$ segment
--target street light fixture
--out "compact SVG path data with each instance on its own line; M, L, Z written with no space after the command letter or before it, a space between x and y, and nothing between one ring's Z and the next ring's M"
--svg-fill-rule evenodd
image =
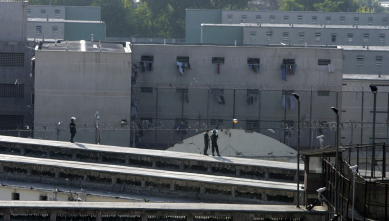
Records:
M297 187L297 207L299 207L299 174L299 160L300 156L299 152L300 146L300 104L299 95L295 93L292 93L292 94L296 99L298 102L298 137L297 154Z
M375 167L375 133L376 115L376 101L377 93L378 89L376 85L370 85L370 88L374 95L374 102L373 119L373 130L372 141L373 145L372 152L371 172L371 177L374 177L375 175L374 171Z
M338 185L339 167L339 158L338 154L339 150L339 112L337 108L333 107L330 108L334 111L334 112L336 115L337 124L336 126L337 128L336 133L336 153L335 166L336 170L335 179L335 187L336 191L335 202L335 214L337 213L338 209L338 197L339 192L338 189L339 183Z

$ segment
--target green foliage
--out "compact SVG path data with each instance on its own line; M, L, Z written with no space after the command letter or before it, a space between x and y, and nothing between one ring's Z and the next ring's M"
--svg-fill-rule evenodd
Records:
M279 11L302 11L304 10L304 6L298 3L294 0L284 0L279 2L282 4L280 4Z
M343 2L338 2L327 0L326 0L322 3L315 3L314 5L314 9L315 7L316 11L331 12L339 12L340 10L339 5Z

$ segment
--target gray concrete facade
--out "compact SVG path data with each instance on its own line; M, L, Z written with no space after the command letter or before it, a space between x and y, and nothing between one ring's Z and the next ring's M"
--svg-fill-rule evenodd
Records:
M120 44L103 44L100 52L99 43L80 42L69 42L68 47L66 42L55 44L44 44L36 50L35 104L34 115L36 132L35 137L45 137L45 128L55 128L57 123L61 121L61 129L65 131L61 140L68 140L70 117L77 117L76 124L78 125L77 142L83 141L90 143L95 143L95 132L90 133L81 130L95 128L95 114L97 110L101 118L99 123L101 127L105 126L111 129L120 128L120 123L123 118L130 121L131 101L131 49ZM118 135L122 139L115 139L109 135L105 136L105 144L124 146L129 146L128 132Z
M374 26L388 26L388 13L368 13L346 12L322 12L312 11L308 12L302 11L245 11L223 10L222 13L222 24L256 23L260 22L261 23L286 24L292 23L295 24L305 24L350 25L360 25L365 26L369 25Z
M10 1L0 1L0 30L1 28L0 37L0 41L27 41L27 7L28 3L20 1L16 2Z
M297 120L297 109L285 109L282 104L283 96L282 90L292 90L308 100L311 95L311 89L315 91L314 109L310 112L309 102L305 102L301 112L306 113L314 113L318 120L329 121L333 119L333 114L328 105L341 106L335 91L341 90L343 67L343 50L335 48L271 47L227 46L162 45L153 45L133 44L133 63L138 65L143 56L153 56L153 70L143 72L138 69L138 84L133 89L133 94L139 101L137 123L146 119L151 120L153 125L163 128L158 134L146 135L142 139L149 145L154 146L154 142L174 144L202 131L189 130L184 136L167 130L174 128L178 119L186 119L191 128L201 128L206 123L211 129L217 127L227 129L233 127L230 119L261 121L261 133L269 134L266 127L271 128L276 126L265 122L280 122L286 118L290 120ZM282 79L281 63L284 59L294 59L298 67L295 75L287 75L287 82ZM188 57L191 69L186 69L184 75L180 75L176 63L178 55ZM250 69L248 63L248 58L260 58L261 71L257 74ZM250 89L261 91L258 97L258 102L253 105L247 105L247 97ZM214 89L223 89L225 104L219 104L215 98ZM318 59L329 59L335 73L329 73L327 65L318 65ZM224 57L224 64L220 64L220 74L216 73L219 65L211 62L213 57ZM327 96L316 96L316 90L330 90ZM303 135L305 146L309 146L309 131ZM180 88L188 89L186 101ZM220 119L219 124L213 121ZM296 141L294 137L290 144ZM279 139L278 135L273 137Z

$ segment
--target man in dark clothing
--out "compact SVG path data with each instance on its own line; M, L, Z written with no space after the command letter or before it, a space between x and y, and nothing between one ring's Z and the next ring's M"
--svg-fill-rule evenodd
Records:
M76 124L74 123L76 118L74 117L71 118L70 129L71 137L70 142L73 143L74 143L73 140L74 137L77 132L76 129Z
M211 135L212 147L212 155L215 156L214 153L216 148L217 155L220 157L219 151L218 149L217 140L219 139L217 134L215 133L218 131L214 130L213 129L213 134Z
M204 149L204 155L207 155L208 156L207 152L209 145L209 140L210 140L209 136L208 132L209 134L209 130L206 130L204 134L204 146L205 144Z

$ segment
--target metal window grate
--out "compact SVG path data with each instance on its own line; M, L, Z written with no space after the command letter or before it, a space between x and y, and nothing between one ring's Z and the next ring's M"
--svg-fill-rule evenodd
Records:
M331 24L331 18L332 17L328 16L326 18L326 24L329 24L327 25Z
M317 91L317 96L330 96L330 91L326 90L321 90Z
M289 22L289 16L284 16L284 24L288 24Z
M54 36L58 36L58 26L53 26L52 29L52 35Z
M0 115L0 129L3 130L14 129L21 128L23 125L24 120L24 116L22 115Z
M312 24L317 24L317 16L312 16Z
M253 129L258 127L258 120L246 120L246 129L253 130Z
M261 15L256 15L256 22L261 22Z
M321 33L315 33L315 40L319 42L321 39Z
M369 33L365 33L364 36L364 41L366 44L369 40Z
M153 62L154 59L153 56L141 56L141 61L146 62Z
M189 57L187 56L177 56L177 61L183 63L189 63Z
M260 64L260 58L248 58L247 60L247 64Z
M359 23L359 17L354 17L354 25L358 25Z
M357 58L357 64L358 66L362 66L363 64L364 56L362 55L358 55Z
M0 97L5 98L24 98L24 85L22 84L18 85L12 84L0 84Z
M336 38L337 34L336 33L332 33L331 36L331 40L332 42L336 42Z
M36 34L39 35L42 33L42 26L36 26Z
M153 88L151 87L141 87L141 93L153 93Z
M303 32L299 32L299 41L304 41L305 39L305 33Z
M345 16L341 16L340 19L340 24L343 25L345 24Z
M385 43L385 34L381 34L379 35L380 39L380 43Z
M298 15L298 24L302 24L303 16L302 15Z
M210 125L215 126L219 125L223 125L223 119L210 119Z
M329 59L318 59L318 65L327 65L331 63L331 60Z
M251 31L250 33L250 37L251 41L255 41L256 39L256 31Z
M348 42L352 42L353 40L353 33L349 33L348 32L347 37Z
M283 41L288 41L289 39L289 33L287 32L283 32Z
M266 36L267 41L271 41L272 39L272 32L268 32L267 31Z
M376 66L382 66L382 56L376 56Z
M24 53L12 53L0 52L0 66L7 67L24 67Z
M59 18L60 16L60 10L55 10L55 18Z
M270 15L270 22L273 23L275 22L275 15Z
M224 64L224 57L212 57L212 64L219 64L217 63L221 64L219 63Z
M247 21L247 15L243 15L241 16L242 20L241 19L242 23L246 23Z
M368 20L368 25L373 25L373 17L369 17Z

